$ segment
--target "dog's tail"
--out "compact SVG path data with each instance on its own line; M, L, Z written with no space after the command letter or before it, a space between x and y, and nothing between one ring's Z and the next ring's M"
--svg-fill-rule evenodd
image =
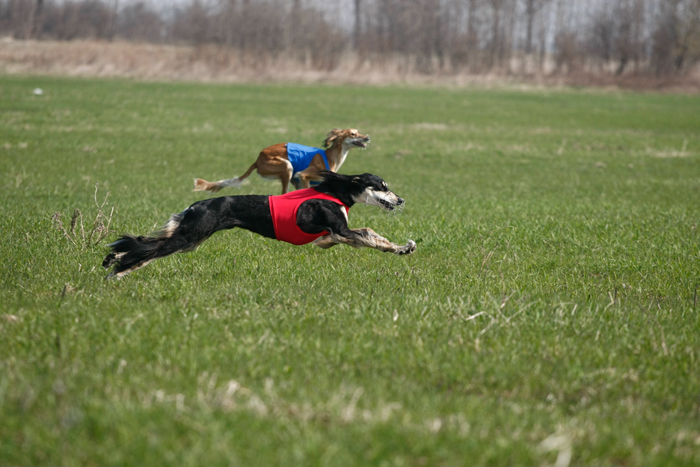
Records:
M252 164L245 174L239 177L212 182L197 178L193 181L195 186L193 191L208 191L212 193L215 193L221 190L222 188L231 186L233 187L240 188L244 179L246 179L257 167L257 161Z

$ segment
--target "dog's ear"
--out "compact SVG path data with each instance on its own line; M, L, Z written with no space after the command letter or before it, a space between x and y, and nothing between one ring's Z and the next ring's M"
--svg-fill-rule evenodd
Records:
M325 181L344 182L348 183L354 181L353 177L351 176L340 174L334 172L328 171L320 171L319 174L323 179Z
M327 171L323 170L325 171L320 171L319 174L325 182L326 181L344 181L348 177L331 171Z
M325 140L322 147L326 148L330 147L333 143L341 134L343 130L336 128L332 129L327 135Z

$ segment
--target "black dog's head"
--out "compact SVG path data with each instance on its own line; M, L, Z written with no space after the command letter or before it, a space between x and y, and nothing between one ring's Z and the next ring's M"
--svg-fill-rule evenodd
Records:
M388 211L402 210L406 202L390 190L385 182L381 177L367 173L359 175L344 175L331 172L325 171L320 173L324 181L315 188L324 193L336 196L348 206L357 203L361 203L378 206Z

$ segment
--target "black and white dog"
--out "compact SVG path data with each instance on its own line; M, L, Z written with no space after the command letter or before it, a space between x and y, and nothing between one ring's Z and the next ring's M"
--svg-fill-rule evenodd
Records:
M388 189L386 182L376 175L366 174L351 176L328 172L322 172L323 180L317 187L294 191L281 196L249 195L219 197L196 202L179 214L173 214L163 229L149 236L123 235L108 246L113 250L104 258L103 268L115 267L106 278L121 277L157 259L181 252L192 251L217 231L236 227L245 229L266 237L299 245L312 242L323 249L342 243L355 247L368 247L401 255L409 254L415 251L417 245L410 239L405 246L399 246L382 237L369 228L348 229L347 209L357 203L375 205L390 211L403 209L404 200Z

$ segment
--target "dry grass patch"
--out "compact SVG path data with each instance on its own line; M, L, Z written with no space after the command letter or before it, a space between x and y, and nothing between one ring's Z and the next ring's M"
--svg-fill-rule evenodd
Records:
M506 86L521 89L567 86L579 86L696 92L700 89L700 69L686 76L662 79L651 76L600 76L588 73L574 73L514 74L496 71L478 74L455 70L428 74L417 72L411 58L398 55L376 59L368 59L351 52L343 52L332 70L322 69L287 55L276 57L242 52L234 48L211 45L198 46L76 40L64 42L56 41L19 41L6 38L0 40L0 71L9 74L40 74L91 77L119 77L149 80L248 83L266 82L377 85L407 84L420 85L499 87Z

